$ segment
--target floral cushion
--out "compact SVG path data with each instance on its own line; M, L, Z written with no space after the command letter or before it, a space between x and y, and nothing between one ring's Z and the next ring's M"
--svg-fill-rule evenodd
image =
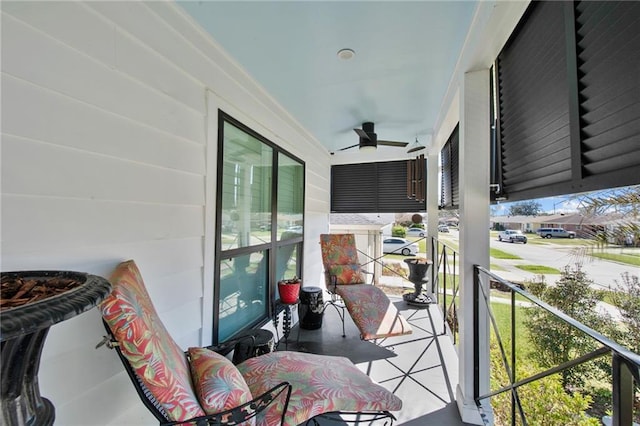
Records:
M192 387L190 370L186 355L171 337L158 316L144 285L140 272L132 260L119 264L110 279L113 287L111 294L98 305L103 317L119 344L120 350L141 380L157 400L172 421L181 421L205 414L201 407Z
M298 425L319 414L336 411L377 411L381 410L396 411L402 409L402 401L390 391L375 383L348 359L343 357L326 356L286 351L279 351L252 358L238 365L238 369L245 379L253 395L258 395L286 380L292 385L292 392L284 424L289 425ZM284 401L280 400L256 418L258 426L269 426L279 424Z
M349 284L357 284L364 283L364 278L362 274L361 268L359 264L347 264L343 265L333 265L329 267L329 274L336 277L336 284L340 285Z
M324 265L336 265L357 264L359 263L358 254L356 246L354 234L321 234L320 237L322 260Z
M336 287L336 293L343 299L351 317L361 333L361 337L365 340L408 334L412 334L412 328L383 291L377 287L369 284L359 284L357 285L344 285Z
M207 414L215 414L236 407L252 400L252 395L244 379L238 370L229 359L213 351L203 348L192 347L188 350L191 360L190 364L195 390L202 407ZM253 420L244 424L254 424Z

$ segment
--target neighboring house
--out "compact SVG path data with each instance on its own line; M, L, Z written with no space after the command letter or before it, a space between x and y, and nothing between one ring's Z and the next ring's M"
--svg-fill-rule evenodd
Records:
M593 217L585 216L577 213L567 214L562 214L539 216L504 216L494 217L490 219L490 226L493 230L499 228L520 230L526 233L534 233L538 229L542 227L549 228L563 228L566 230L575 232L578 238L590 238L607 229L611 230L620 224L623 219L616 216L609 215Z
M490 229L501 229L520 230L526 233L533 233L541 226L547 216L529 216L520 215L516 216L498 216L490 219Z

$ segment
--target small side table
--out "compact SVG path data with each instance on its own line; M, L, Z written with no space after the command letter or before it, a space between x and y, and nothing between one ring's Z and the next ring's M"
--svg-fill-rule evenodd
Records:
M273 319L273 323L276 330L276 334L277 336L278 322L278 316L281 306L283 309L283 337L285 341L285 350L289 349L288 348L288 339L290 334L292 322L292 311L295 306L296 310L300 302L299 298L293 303L283 303L280 298L275 301L275 306ZM275 346L276 350L280 342L280 339L278 339Z
M274 345L273 333L271 331L262 329L253 329L241 333L233 339L238 342L235 344L232 362L236 365L250 358L272 352ZM249 341L253 340L253 346Z

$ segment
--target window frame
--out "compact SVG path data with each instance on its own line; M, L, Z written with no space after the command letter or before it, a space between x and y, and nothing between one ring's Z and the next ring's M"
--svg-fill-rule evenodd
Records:
M259 327L269 322L275 313L275 300L277 293L277 286L275 282L276 268L276 255L281 247L292 245L297 258L296 268L298 277L302 278L304 243L304 233L283 240L278 238L278 201L277 196L279 155L283 154L302 166L302 226L304 230L306 194L306 165L304 161L279 146L230 115L219 109L218 114L217 155L215 194L216 205L215 212L213 286L213 305L212 344L218 344L245 330ZM271 148L271 178L270 221L271 238L269 242L222 250L223 207L225 126L226 122ZM266 276L267 287L266 292L267 307L264 314L258 318L235 331L229 336L223 339L219 339L220 321L221 279L221 266L223 261L232 258L249 255L260 251L265 251L267 269Z

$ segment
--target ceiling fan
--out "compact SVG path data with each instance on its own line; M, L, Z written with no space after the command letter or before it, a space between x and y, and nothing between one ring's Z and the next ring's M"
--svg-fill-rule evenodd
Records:
M362 130L357 128L353 129L359 136L359 143L357 144L342 148L335 151L342 151L356 147L362 150L375 150L379 144L380 145L398 147L406 147L409 142L404 142L383 140L379 140L376 133L374 131L374 123L370 122L364 122L362 125ZM331 152L332 156L335 152Z

